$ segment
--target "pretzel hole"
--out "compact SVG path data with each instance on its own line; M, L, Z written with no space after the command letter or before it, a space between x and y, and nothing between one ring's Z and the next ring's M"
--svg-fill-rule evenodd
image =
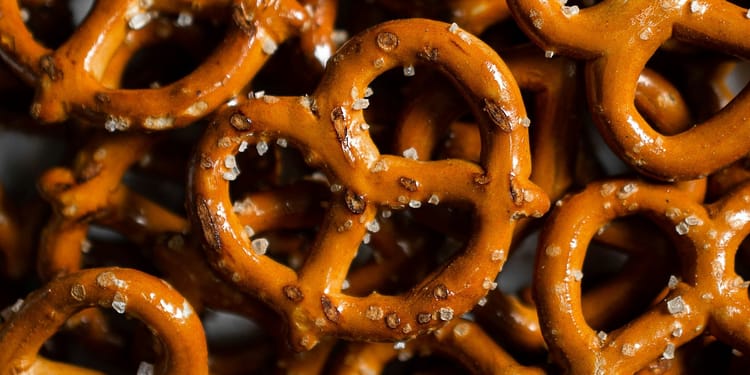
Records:
M280 44L252 80L252 87L275 96L300 96L304 94L313 92L317 86L322 72L319 63L312 61L305 55L300 47L299 38L292 38Z
M74 28L74 13L72 8L76 7L75 0L69 4L65 1L52 1L48 2L36 1L18 1L22 19L36 41L48 48L55 49L61 45L72 35Z
M637 215L617 219L603 226L590 244L581 270L573 270L569 276L581 282L584 318L593 329L607 331L617 328L645 312L650 305L668 286L671 275L680 275L680 263L670 238L648 220Z
M735 265L734 269L735 273L739 276L745 281L750 280L750 238L745 238L742 242L738 248L735 258ZM744 284L743 287L747 287Z
M134 30L128 31L134 34L133 39L139 40L139 33L148 34L141 36L145 41L132 42L144 44L130 56L123 70L121 81L121 87L126 89L153 88L164 86L179 80L189 74L202 63L207 56L211 53L211 49L219 44L224 31L221 27L205 22L193 21L197 24L187 27L180 27L176 25L176 16L168 15L154 20L142 30Z
M239 216L244 228L244 235L248 241L247 246L260 255L266 255L278 262L287 265L293 269L301 268L306 258L307 252L323 219L324 213L329 204L331 194L341 190L341 185L331 184L324 174L309 167L306 163L303 154L287 139L261 136L240 145L241 153L222 161L225 165L236 163L238 174L224 177L234 177L230 187L230 194L234 213Z
M428 274L446 262L452 256L459 253L466 241L466 231L459 229L468 226L465 222L469 211L446 205L431 207L393 209L386 207L381 208L373 221L366 224L367 233L350 268L347 280L349 287L343 290L347 294L357 296L365 296L373 292L390 295L400 294L409 290L420 282Z
M148 327L140 321L114 311L109 305L105 307L94 307L82 310L83 314L93 312L100 313L106 326L107 332L97 332L97 328L82 319L76 319L76 315L51 337L47 340L39 351L39 355L47 359L82 367L89 370L99 371L109 374L132 374L137 373L138 368L146 365L155 366L165 351L163 345L156 336L152 334ZM133 348L127 352L124 348Z
M101 225L94 224L89 226L87 237L81 245L80 243L80 249L83 254L81 268L108 267L112 266L138 269L153 274L157 273L149 259L149 255L145 247L135 243L134 239L143 239L142 245L151 241L153 238L146 240L146 234L136 230L126 233L120 233L111 228Z
M531 288L539 230L536 229L513 244L508 258L496 280L499 293L509 296L515 296L523 305L533 308L534 304ZM536 334L527 332L510 332L504 321L507 317L500 319L499 314L503 313L497 307L497 290L485 296L484 305L477 306L476 320L486 331L492 335L493 339L520 363L531 365L542 362L547 357L547 352L525 341L524 336L528 337ZM511 319L519 319L512 316Z
M179 160L187 160L189 157L188 153L194 141L194 132L197 128L193 127L173 131L170 137L150 148L123 176L122 183L133 191L171 211L182 216L186 216L184 204L186 194L183 184L186 179L187 170L183 168L173 168Z
M467 373L472 370L463 365L448 354L444 354L437 351L431 351L427 348L423 348L414 352L402 350L398 352L397 357L386 363L383 370L383 374L403 375L420 373L439 374L452 374ZM447 347L445 350L450 351Z
M260 340L268 340L267 334L273 334L270 332L264 332L262 328L256 322L241 315L225 311L207 309L202 318L203 328L206 333L206 339L211 353L215 351L225 352L231 349L246 346L258 346Z
M487 27L479 36L479 38L490 46L495 50L503 57L503 50L506 49L525 44L530 43L529 39L521 30L516 22L511 18L501 21Z
M498 288L504 293L512 295L518 294L525 288L531 285L534 266L536 247L539 236L539 230L535 230L519 240L514 238L514 242L507 260L497 278Z
M375 93L370 99L370 105L364 113L366 120L370 125L370 134L381 153L425 161L457 158L477 162L482 150L482 142L476 118L462 90L440 71L429 64L418 64L414 67L416 74L412 77L405 77L403 69L390 70L371 83ZM383 117L384 107L386 113L393 117ZM381 89L382 83L391 85Z
M591 7L600 3L604 1L602 0L570 0L565 3L566 6L576 6L582 9L586 8Z
M396 126L403 115L404 109L408 107L413 100L409 96L414 94L414 87L409 86L410 82L419 78L420 74L425 73L422 69L417 72L415 77L405 77L402 67L385 71L369 84L373 94L367 97L369 104L367 108L362 111L367 125L369 134L382 154L402 155L399 151L394 149L396 133ZM357 92L357 97L364 97L365 92Z
M651 118L639 108L642 115L664 134L675 134L687 129L690 125L706 121L727 104L745 87L750 79L750 65L730 55L718 53L714 51L690 45L685 45L671 39L651 57L646 66L657 72L675 88L682 97L672 98L665 94L655 98L657 104L662 104L665 110L675 99L686 102L689 111L691 123L685 124L670 131L665 131L663 125L673 129L675 125L659 124L658 119ZM681 61L675 65L674 61Z

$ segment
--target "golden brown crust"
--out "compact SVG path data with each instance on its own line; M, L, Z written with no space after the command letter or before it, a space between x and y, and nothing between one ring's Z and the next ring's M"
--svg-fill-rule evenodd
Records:
M736 318L748 312L747 291L734 269L734 256L740 243L748 233L745 199L748 195L747 187L738 189L714 204L703 206L673 187L653 185L638 181L617 180L589 185L584 191L566 200L562 207L554 213L551 225L543 234L537 250L538 263L535 275L535 295L543 332L557 363L568 371L594 373L601 371L633 372L690 341L706 330L740 350L747 350L749 333ZM580 278L570 276L581 270L589 241L601 226L616 218L636 213L645 214L671 236L677 249L673 259L680 266L676 278L664 298L628 324L602 336L592 329L582 316Z
M37 359L37 352L42 345L73 314L87 307L102 306L138 318L156 332L167 353L156 367L161 373L176 374L207 374L207 351L201 323L189 303L166 283L152 276L133 270L114 268L101 268L82 271L54 280L41 289L29 295L15 311L9 321L0 326L0 337L4 350L0 351L0 373L24 373L41 374L52 373L88 374L92 371Z
M730 163L750 151L744 141L747 127L743 125L748 115L746 106L739 104L745 101L746 93L742 94L729 105L706 121L676 135L660 134L634 107L635 86L640 73L651 56L670 37L713 48L722 49L741 56L749 56L750 50L744 36L750 26L746 21L745 10L733 4L719 1L708 1L697 3L698 9L691 11L691 5L680 1L663 1L659 4L651 0L632 1L622 4L612 1L605 1L589 8L581 9L538 0L510 0L509 7L526 34L546 50L587 59L587 87L591 112L598 127L610 146L620 157L642 173L666 180L682 180L703 177ZM722 23L721 29L711 26L713 22Z
M449 25L428 20L412 20L386 23L353 38L331 60L319 87L311 97L284 97L249 101L223 111L209 126L193 161L191 182L193 215L202 227L214 266L227 276L238 274L240 287L268 301L289 320L293 346L312 347L321 335L377 339L406 339L434 328L470 309L486 291L479 287L485 278L494 279L504 260L514 222L519 216L544 214L548 206L546 195L528 180L529 164L526 128L520 124L525 115L519 92L505 65L477 39L463 40L449 30ZM315 245L299 273L251 251L229 200L226 159L234 157L241 142L255 143L270 138L283 138L301 148L314 165L322 167L331 182L342 187L340 194L335 194ZM364 93L368 84L382 72L391 68L412 67L420 63L435 64L465 88L484 137L481 165L455 160L424 162L380 154L361 126L364 121L351 92ZM340 291L346 272L370 221L381 206L404 207L406 202L427 202L434 193L443 202L465 202L473 206L477 224L470 244L463 254L403 295L389 296L375 294L362 298L353 298ZM397 180L404 176L419 182L421 187L415 191L405 190ZM470 75L462 68L472 62L482 71ZM434 297L432 290L446 290L447 300ZM367 309L384 311L383 316L368 318ZM215 146L223 139L231 140L224 148ZM438 44L435 35L443 35L447 42ZM489 221L507 224L490 228ZM435 58L419 57L428 52ZM443 175L455 176L449 182ZM463 49L462 42L473 47Z

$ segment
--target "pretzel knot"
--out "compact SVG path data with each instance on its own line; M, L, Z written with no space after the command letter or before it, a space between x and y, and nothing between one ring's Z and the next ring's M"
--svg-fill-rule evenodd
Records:
M161 280L135 270L115 268L101 268L81 271L55 280L29 295L11 318L0 327L0 340L3 344L3 349L0 353L0 373L23 373L36 374L90 372L74 366L48 361L36 355L46 340L60 328L71 315L85 308L100 306L138 318L156 332L167 353L156 367L160 373L179 374L208 374L207 350L201 322L187 301L178 293Z
M666 136L656 131L636 109L633 103L638 76L651 56L670 37L743 56L750 56L750 45L747 41L750 25L746 17L747 10L725 1L711 0L643 0L622 2L609 0L585 9L541 0L509 0L509 7L527 34L550 53L568 54L589 59L587 67L587 89L593 116L600 131L613 150L641 172L663 179L691 179L705 176L750 152L750 145L744 141L750 134L750 128L746 126L750 110L747 104L750 91L746 88L727 106L704 122L680 134Z
M544 233L538 247L535 277L535 294L544 336L558 363L572 373L633 373L660 357L671 360L676 349L706 331L742 352L750 351L750 327L746 323L750 308L746 283L734 272L734 261L738 246L750 231L750 214L747 203L750 199L750 186L746 185L713 204L702 206L688 194L668 186L651 185L640 182L619 180L590 185L582 192L565 201L561 208L554 213L552 224ZM670 234L677 251L674 263L679 263L679 275L668 283L669 289L665 298L623 327L607 333L594 331L584 319L581 306L581 269L589 242L600 227L617 218L636 213L643 214L659 225L664 232Z
M240 287L261 297L287 317L293 345L299 349L311 348L323 334L372 340L400 340L429 331L470 310L487 291L482 286L485 279L493 280L504 262L516 219L525 216L541 216L549 207L548 197L528 179L530 168L526 115L519 89L502 60L478 39L457 33L447 24L426 20L393 21L373 28L350 40L332 57L319 87L312 95L303 97L264 97L222 110L206 131L192 161L190 210L202 227L213 264L227 277L231 277ZM302 149L308 162L323 169L331 183L337 185L328 212L307 259L299 273L255 252L228 195L234 157L243 143L262 143L269 138L282 138ZM421 63L440 68L459 86L479 123L483 145L480 164L459 160L422 161L380 153L367 132L362 94L377 76L392 68L404 69L407 74L415 73ZM341 292L347 271L365 234L367 224L373 221L380 206L396 209L425 204L470 204L474 213L473 233L463 252L404 294L352 297Z
M330 37L323 38L316 34L318 29L329 32L333 17L322 20L330 11L312 21L302 5L293 0L271 1L213 0L189 1L159 1L119 0L97 1L86 19L66 42L56 50L51 50L39 44L24 25L17 1L8 0L0 2L0 11L3 15L3 21L0 25L0 55L27 82L36 86L36 97L31 109L31 114L43 122L57 122L66 119L70 113L117 130L132 128L160 130L183 126L204 116L239 92L253 77L279 44L305 29L313 34L311 43L330 43ZM108 86L103 76L119 46L126 44L131 33L136 33L160 13L173 14L180 12L198 16L215 13L217 9L231 10L231 24L223 41L193 72L175 82L159 88L126 90Z

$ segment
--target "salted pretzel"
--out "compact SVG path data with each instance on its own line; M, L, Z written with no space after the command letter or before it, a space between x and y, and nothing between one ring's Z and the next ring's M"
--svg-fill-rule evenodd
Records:
M207 374L207 350L201 323L188 302L178 293L161 280L135 270L115 268L101 268L84 270L55 280L31 294L15 310L9 321L4 322L0 327L0 373L47 374L51 373L84 374L99 373L72 365L50 361L37 355L40 348L65 322L74 313L88 307L112 308L116 311L139 319L157 334L163 350L162 360L154 366L157 373L181 374Z
M741 157L750 150L744 141L747 128L744 124L747 115L747 89L723 109L706 121L680 134L668 136L658 133L634 108L633 99L637 77L656 50L670 37L743 56L750 56L746 35L750 29L746 16L746 9L724 1L703 0L687 1L661 1L643 0L626 2L604 1L586 9L537 0L509 0L508 4L515 18L527 35L551 54L558 53L588 59L586 78L591 111L597 125L608 144L619 156L641 172L663 179L692 179L705 176Z
M31 109L32 115L44 122L59 122L73 112L80 118L106 125L107 129L120 130L134 128L161 130L182 126L203 117L225 101L236 95L253 77L279 44L302 31L314 34L308 38L318 48L331 52L330 36L334 1L318 1L323 8L310 15L302 5L293 0L255 2L239 0L152 1L148 2L133 0L97 1L88 16L69 39L57 50L52 51L36 42L23 23L18 3L12 0L0 2L0 11L4 16L0 29L0 33L7 36L0 45L1 56L25 81L36 86L36 97ZM175 82L159 88L124 90L102 84L102 76L113 54L132 31L142 28L159 12L188 14L192 20L193 12L216 12L216 7L231 15L231 24L223 42L192 73ZM232 66L230 72L219 67ZM319 52L320 60L327 56Z
M743 353L750 349L750 333L743 317L749 312L747 288L734 270L734 257L738 246L750 230L747 213L749 188L745 186L723 197L717 202L703 207L684 193L670 186L652 185L637 181L616 180L592 184L582 192L566 200L562 207L554 212L552 224L543 232L538 248L534 284L535 298L544 335L557 364L574 373L634 372L661 356L669 359L677 348L706 331ZM583 318L580 301L580 272L589 242L601 226L614 219L637 213L646 215L670 235L677 249L675 260L680 270L669 283L666 297L624 326L613 331L598 334Z
M481 280L495 277L503 262L515 220L526 215L541 216L549 206L545 194L527 179L529 167L524 110L519 91L502 61L478 39L465 41L451 31L448 24L416 19L382 24L348 41L331 60L317 91L308 97L275 97L269 100L254 100L223 110L208 128L194 157L190 182L192 192L189 207L203 231L212 263L224 276L238 275L238 285L267 301L289 319L292 346L311 349L322 335L379 340L405 339L436 328L460 314L469 310L485 292ZM309 163L323 167L330 183L343 187L334 195L320 233L302 269L298 273L252 251L249 240L231 209L226 161L234 157L242 141L257 137L282 137L303 149ZM420 162L404 157L381 155L363 129L362 98L352 92L364 93L368 83L388 69L405 67L408 74L419 63L433 64L442 69L463 88L485 138L481 165L455 160ZM462 201L471 204L478 222L471 241L463 253L406 293L394 297L374 293L364 298L349 297L341 289L349 264L379 206L404 207L410 202L428 202L433 195L442 202ZM455 183L439 176L455 176ZM437 43L436 34L449 42ZM497 223L491 230L485 220Z

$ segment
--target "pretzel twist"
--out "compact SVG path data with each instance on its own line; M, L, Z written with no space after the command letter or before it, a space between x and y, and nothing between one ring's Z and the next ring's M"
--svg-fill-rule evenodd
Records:
M215 266L225 275L238 274L240 286L269 302L289 319L293 346L311 348L321 335L332 334L343 337L391 340L411 337L435 328L453 316L469 310L484 293L481 285L484 278L494 278L502 265L515 219L524 215L541 215L548 207L547 196L528 180L529 162L525 128L520 125L525 115L519 91L501 60L477 39L470 39L470 45L449 31L448 25L426 20L388 22L351 39L332 59L317 91L310 97L255 100L223 111L207 130L193 161L191 184L193 193L190 206L202 229ZM230 206L225 160L234 156L241 141L251 139L256 133L261 137L282 137L301 147L311 164L324 166L331 182L345 187L341 193L335 195L316 243L299 274L249 249L249 241ZM354 91L364 93L368 83L382 72L391 68L414 65L422 62L435 64L465 88L475 115L480 121L484 142L480 165L454 160L422 162L380 154L361 126L364 121L361 110L352 109ZM403 200L425 202L434 194L445 202L462 201L473 205L478 223L472 240L463 254L402 296L388 296L375 293L363 298L350 297L340 291L347 269L365 232L365 224L372 220L378 206L404 207ZM398 182L405 177L417 182L420 188L407 190ZM450 42L438 45L432 38L436 33ZM469 76L465 69L473 64L482 70ZM488 228L488 219L503 226ZM454 176L458 183L442 179L446 175ZM223 148L215 146L228 139Z
M543 233L537 252L538 259L534 279L536 300L545 338L558 364L574 373L634 372L660 356L669 357L670 352L707 330L723 341L744 352L750 349L750 332L741 317L750 313L746 288L734 270L734 259L737 247L750 230L746 205L750 190L746 185L711 205L702 206L684 193L674 188L624 180L590 184L586 190L570 198L553 215L554 221ZM645 214L673 238L678 250L681 281L672 287L665 298L636 319L604 336L598 335L583 318L580 301L580 278L570 276L581 269L589 241L601 226L614 219L635 213Z
M129 128L160 130L183 126L205 116L225 101L238 94L257 72L277 45L304 29L315 34L310 38L319 43L328 43L330 38L320 37L332 28L333 19L324 19L333 12L326 10L312 21L302 6L294 0L275 2L254 2L239 0L184 0L179 2L157 1L145 9L139 0L97 1L85 21L61 47L53 51L37 43L23 23L17 2L12 0L0 1L0 10L4 15L4 22L0 23L0 34L5 35L0 46L0 55L27 82L36 86L37 95L31 110L33 116L44 122L60 122L74 112L81 118L105 125L108 129L123 130ZM175 82L159 88L126 90L104 86L102 77L114 53L128 36L153 17L153 12L191 12L215 8L231 8L232 23L223 41L205 61L190 74ZM336 5L331 1L319 1L327 9ZM218 67L231 66L230 72Z
M0 327L0 373L13 373L46 374L64 370L68 373L90 374L92 371L49 361L36 355L42 345L70 316L84 308L97 306L113 308L141 320L158 334L160 341L167 352L156 366L157 372L172 374L207 374L207 351L201 323L188 302L178 293L161 280L135 270L112 268L101 268L81 271L55 280L28 296L18 311Z
M671 37L744 56L750 56L750 47L745 38L750 28L745 16L746 10L728 2L711 0L694 3L666 0L661 1L643 0L626 2L606 1L585 9L536 0L512 0L508 3L515 18L526 33L546 50L588 59L586 76L589 101L596 124L609 145L620 157L642 173L666 180L702 178L748 153L750 147L743 141L750 131L745 125L748 115L746 102L750 91L745 90L727 106L706 121L680 134L667 136L656 131L634 107L633 102L637 78L647 61L664 42Z

